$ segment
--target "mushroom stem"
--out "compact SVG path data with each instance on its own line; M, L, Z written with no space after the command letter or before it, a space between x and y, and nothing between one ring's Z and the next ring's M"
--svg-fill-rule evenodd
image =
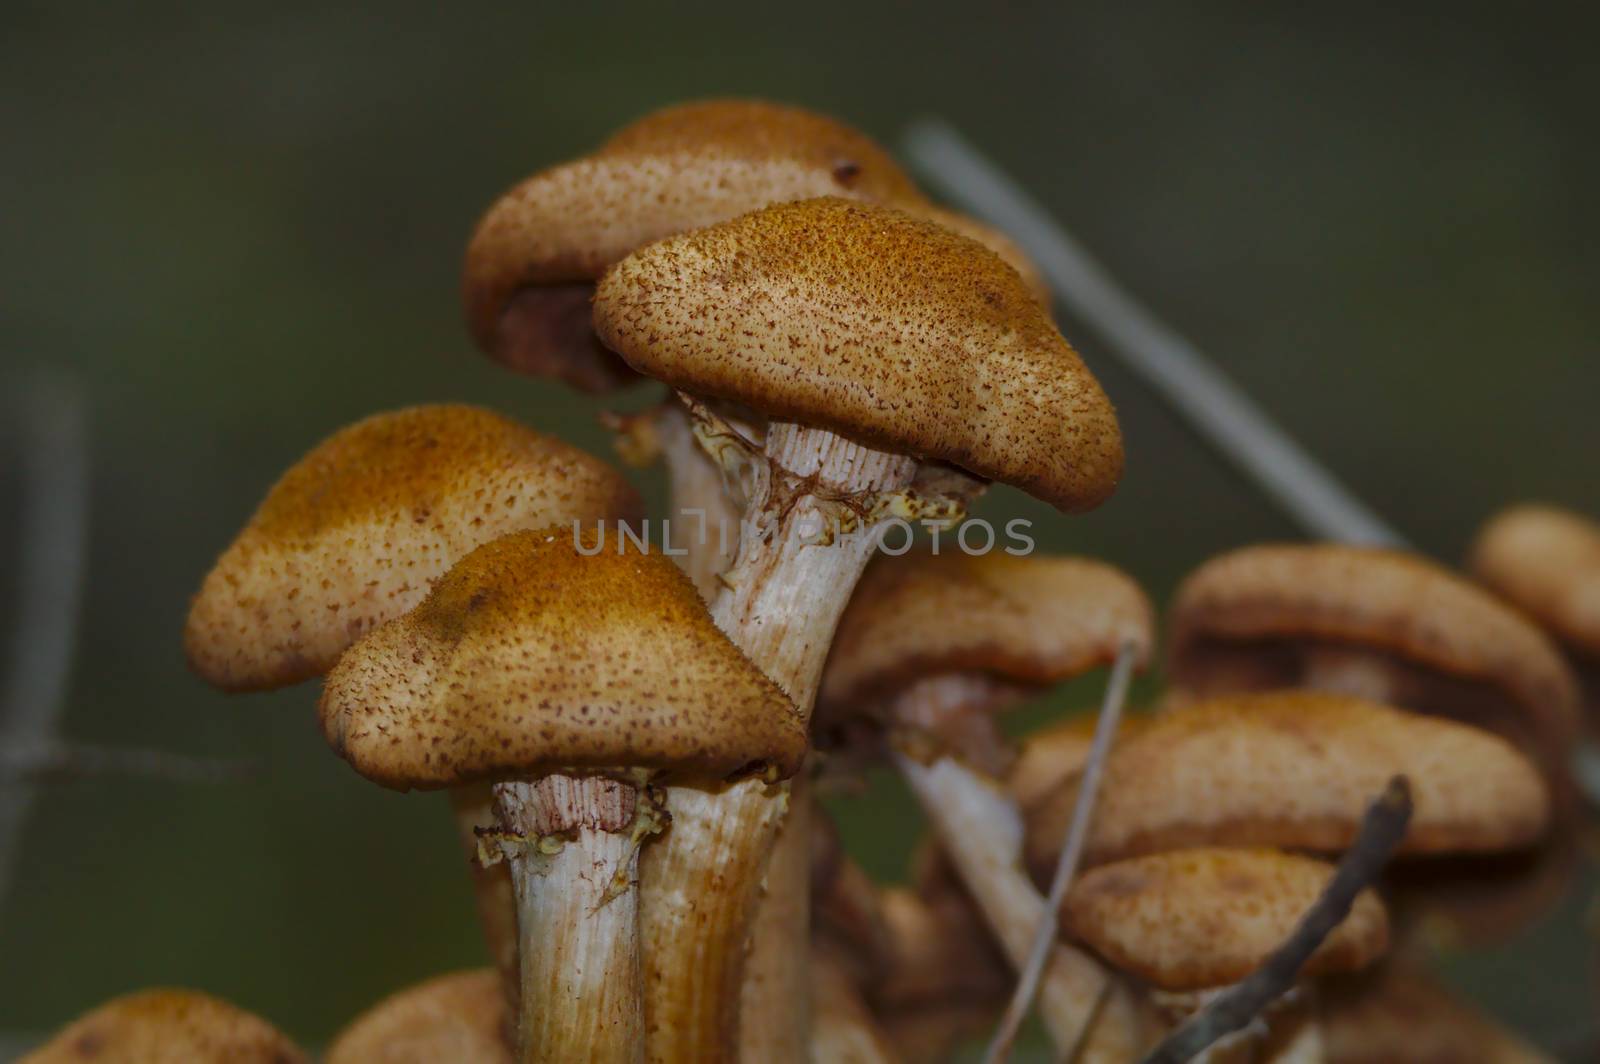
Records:
M1398 704L1395 670L1370 650L1326 644L1312 644L1302 650L1303 672L1300 687L1348 695L1383 704Z
M687 411L675 400L670 399L654 408L649 417L669 480L672 516L671 536L663 535L669 547L688 551L676 558L705 600L713 601L722 585L719 577L729 568L738 545L740 512L727 494L720 470L700 447L693 434Z
M668 792L674 819L672 830L644 856L641 920L646 971L645 1000L650 1060L711 1062L736 1059L744 946L760 897L764 869L768 894L797 909L765 926L785 929L752 945L753 951L776 951L774 963L791 967L806 951L807 862L802 859L766 866L788 799L788 788L750 780L717 791L679 786ZM754 457L755 471L736 559L711 610L717 624L767 676L780 685L808 721L837 620L878 541L869 507L886 495L905 490L916 471L916 460L863 447L828 431L775 420L768 428L763 453ZM744 1029L763 1044L763 1062L804 1061L809 1050L809 1020L802 974L797 990L785 980L765 981Z
M507 1017L518 1015L519 973L515 900L509 868L505 862L486 864L478 859L480 834L498 826L492 786L484 781L451 787L448 791L460 841L468 860L477 915L508 1006Z
M775 1017L809 1017L815 982L789 949L792 943L811 941L811 905L810 872L813 802L809 778L804 771L791 781L786 810L766 865L762 893L748 932L749 947L740 984L739 1060L760 1061L783 1059L792 1052L786 1040L794 1036L793 1024L769 1022ZM814 1055L816 1060L835 1060L835 1057Z
M640 794L634 785L607 778L551 775L532 782L499 783L493 789L503 828L515 838L509 855L519 928L521 989L517 1023L518 1057L525 1063L559 1060L638 1062L644 1055L635 887L641 808Z
M1019 812L1002 787L948 756L925 765L897 751L892 758L928 816L949 857L1014 968L1027 962L1046 902L1021 866L1023 827ZM1136 1058L1139 1045L1139 1027L1132 999L1121 985L1112 981L1103 966L1084 953L1061 941L1053 949L1040 984L1037 1007L1060 1054L1076 1061L1124 1061ZM909 689L904 697L929 697L930 679Z

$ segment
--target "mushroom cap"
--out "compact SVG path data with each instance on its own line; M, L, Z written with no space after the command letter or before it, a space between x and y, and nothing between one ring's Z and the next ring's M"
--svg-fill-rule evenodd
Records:
M1498 691L1519 706L1545 741L1556 746L1576 736L1579 722L1577 682L1550 640L1526 619L1462 577L1411 553L1325 543L1250 546L1207 561L1183 582L1171 608L1170 673L1175 685L1204 668L1206 655L1219 643L1309 639L1360 648Z
M80 1017L56 1034L49 1042L22 1058L19 1064L64 1064L89 1060L118 1064L300 1064L310 1059L298 1046L264 1020L215 997L193 991L174 989L151 989L115 998Z
M1100 386L1012 268L981 244L889 207L825 198L770 207L721 224L647 245L609 269L596 288L595 327L602 340L639 371L692 394L733 400L773 417L825 428L883 450L947 462L982 477L1012 484L1065 510L1088 510L1110 496L1122 471L1123 452L1115 414Z
M1204 847L1138 857L1091 869L1074 882L1063 901L1061 915L1064 930L1115 966L1165 991L1213 989L1235 983L1257 969L1285 940L1331 879L1335 867L1325 862L1268 849ZM1382 902L1370 888L1359 893L1349 914L1315 952L1304 970L1308 976L1361 969L1383 954L1388 946L1388 921Z
M476 549L451 568L415 610L381 627L348 651L327 677L319 709L325 737L360 774L397 789L446 787L474 780L535 776L563 770L651 769L722 778L752 767L770 766L786 777L797 769L807 747L804 720L787 698L715 625L689 580L667 557L620 538L613 544L589 534L581 552L571 527L508 535Z
M1098 712L1088 711L1079 713L1033 732L1022 739L1019 754L1007 774L1006 786L1019 809L1028 810L1051 795L1085 767L1090 755L1098 722ZM1151 718L1148 714L1129 712L1119 722L1117 739L1125 742Z
M1536 620L1559 639L1589 657L1600 658L1600 524L1561 508L1527 504L1509 508L1494 517L1481 531L1471 553L1471 568L1479 579Z
M237 691L276 688L324 674L347 647L372 629L414 607L452 563L480 544L515 530L629 517L641 509L637 492L605 462L488 410L464 405L428 405L371 416L334 434L286 471L206 577L192 602L183 637L190 668L216 687Z
M1417 715L1342 695L1299 690L1213 699L1156 717L1115 746L1108 758L1085 857L1093 864L1190 845L1265 845L1325 852L1341 851L1356 838L1365 809L1394 775L1406 775L1411 782L1414 810L1400 853L1489 853L1530 845L1542 837L1552 807L1544 780L1530 760L1498 736L1453 721ZM1027 813L1028 861L1037 875L1052 869L1076 796L1076 777Z
M773 203L834 194L916 206L926 203L910 179L878 144L846 124L804 109L756 100L717 99L677 105L652 113L624 128L591 154L532 175L502 196L480 221L467 249L462 295L469 328L481 349L522 371L559 376L587 390L608 390L628 380L607 365L584 330L557 324L579 320L570 312L605 268L646 242L718 222ZM551 292L520 309L514 327L539 329L535 337L511 337L502 333L503 315L516 293L533 287Z
M1037 266L1019 244L1007 233L976 218L943 207L932 206L919 209L901 207L926 218L956 233L969 238L987 247L1016 271L1042 307L1050 308L1053 296L1048 283Z
M1090 559L1036 554L1017 556L996 551L972 556L955 549L934 554L925 548L898 556L880 555L868 566L839 622L822 683L818 713L838 717L874 707L912 684L938 674L979 673L1027 686L1047 687L1114 660L1123 641L1134 641L1144 661L1153 642L1153 612L1147 597L1130 577L1108 564Z
M391 995L360 1014L338 1034L324 1056L325 1064L430 1064L447 1060L453 1064L512 1064L515 1057L503 1036L507 1004L496 972L490 968L441 975Z

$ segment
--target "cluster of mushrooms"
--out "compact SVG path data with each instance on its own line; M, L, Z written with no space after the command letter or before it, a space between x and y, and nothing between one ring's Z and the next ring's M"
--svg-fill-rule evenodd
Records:
M1164 664L1165 692L1126 721L1103 764L1103 786L1038 987L1036 1010L1061 1060L1140 1061L1171 1027L1261 966L1328 884L1370 801L1397 775L1410 782L1413 814L1384 880L1361 893L1283 997L1206 1056L1217 1061L1505 1061L1544 1058L1428 981L1419 959L1436 944L1508 936L1545 911L1574 875L1583 814L1566 760L1580 733L1580 684L1558 645L1600 656L1600 529L1568 514L1518 508L1486 529L1473 563L1492 592L1418 556L1330 544L1250 546L1204 563L1176 593L1158 652L1153 606L1132 578L1104 561L971 545L952 534L993 480L1072 512L1100 504L1121 476L1122 444L1112 405L1052 321L1032 268L1005 236L931 205L879 146L832 119L773 103L710 100L649 114L587 156L529 177L490 207L467 248L463 298L476 344L511 370L600 394L656 378L668 387L657 406L608 420L630 464L663 463L672 483L671 530L646 543L639 496L608 463L484 408L435 404L379 414L335 433L284 474L200 586L183 638L192 668L220 690L252 692L321 678L320 729L333 751L381 787L445 791L458 820L463 848L494 967L438 977L374 1004L326 1047L328 1064L383 1061L921 1062L941 1059L994 1025L1030 950L1090 756L1093 716L1074 717L1014 744L999 727L1000 711L1125 656ZM27 1059L297 1061L306 1055L263 1020L200 993L160 989L109 1002ZM889 763L924 807L931 830L904 885L878 885L844 852L815 795ZM945 530L939 548L883 549L890 524Z

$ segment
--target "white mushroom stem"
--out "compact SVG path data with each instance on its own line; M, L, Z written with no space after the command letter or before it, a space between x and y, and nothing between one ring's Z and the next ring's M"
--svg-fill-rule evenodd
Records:
M787 788L750 780L721 789L673 788L668 795L674 826L645 856L642 918L651 1060L706 1062L743 1058L766 1062L804 1061L808 1050L808 988L803 966L794 962L807 951L805 900L791 917L772 923L785 929L786 941L756 943L754 950L776 949L786 963L761 970L792 972L786 979L764 981L745 1030L752 1042L739 1043L740 987L746 937L759 899L763 871L788 800ZM711 610L718 625L809 716L836 623L878 540L870 521L884 496L906 489L915 473L916 461L858 445L827 431L774 421L760 455L750 456L752 477L737 557ZM806 861L785 861L768 871L767 890L782 898L806 897ZM845 535L818 537L843 519ZM786 877L781 887L771 876L773 870Z
M499 824L491 784L484 782L450 787L449 795L460 841L468 860L477 915L492 960L500 976L508 1007L508 1016L517 1016L519 973L515 901L508 862L486 864L478 859L479 837L484 831L491 831Z
M1394 669L1370 651L1331 644L1314 643L1301 650L1302 674L1301 687L1344 694L1384 704L1396 704L1396 678Z
M670 400L659 405L650 416L661 458L669 477L672 515L670 529L663 532L664 546L687 552L674 557L701 593L702 598L712 602L722 587L720 577L732 563L739 544L740 512L727 493L721 471L695 440L687 412L679 402Z
M519 927L521 988L517 1025L518 1059L526 1064L551 1061L634 1062L643 1060L644 1033L639 970L636 875L642 809L639 792L634 785L602 777L557 776L530 782L500 783L494 789L503 829L515 838L507 844Z
M1023 825L1017 807L1002 787L951 757L940 757L926 765L900 752L892 756L931 822L945 852L1014 967L1025 964L1044 911L1045 900L1022 868ZM1040 984L1037 1007L1060 1054L1077 1062L1137 1060L1139 1045L1138 1022L1131 997L1096 960L1062 941L1054 947ZM900 699L958 698L958 689L969 677L933 677L908 689Z

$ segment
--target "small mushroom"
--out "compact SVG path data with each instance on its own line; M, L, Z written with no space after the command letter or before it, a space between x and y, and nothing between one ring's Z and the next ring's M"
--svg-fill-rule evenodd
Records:
M972 241L893 209L830 198L770 207L725 223L646 246L608 270L597 287L594 324L603 341L637 369L695 397L699 430L748 490L739 554L712 609L718 623L808 716L834 627L887 517L953 517L963 503L951 497L928 500L912 486L921 463L950 463L977 477L1011 482L1065 509L1089 509L1110 494L1121 471L1121 442L1114 414L1098 384L1048 319L1013 269ZM732 849L766 851L779 820L772 797L748 785L717 795L673 801L674 814L714 826L653 849L644 872L675 882L686 865L674 856L683 844L721 846L716 859L746 861ZM668 969L700 981L696 960L681 957L693 911L682 906L655 910L646 902L649 949ZM804 1005L782 1009L798 1029L762 1021L771 1043L744 1049L762 1059L782 1059L803 1047ZM749 425L768 418L760 440L742 434L701 399L737 404ZM709 1053L708 1021L683 1044L690 1055ZM696 1016L681 1000L661 1005L663 1016ZM804 893L805 883L772 879L772 890ZM684 991L689 1000L714 1000L715 991Z
M269 690L323 675L360 637L416 606L451 565L474 548L510 531L632 517L642 506L635 491L605 462L484 408L446 404L417 406L375 415L346 427L315 447L281 477L203 581L188 614L183 641L191 668L212 685L227 691ZM478 913L492 955L505 977L508 996L516 992L516 940L510 882L503 867L484 868L476 859L476 831L494 823L488 785L464 784L450 790L457 826L470 861Z
M498 973L490 968L446 974L397 992L369 1008L338 1033L324 1056L324 1064L481 1064L513 1064L513 1054L503 1035L507 1028L506 999L501 992Z
M215 997L194 991L156 988L113 999L72 1022L41 1047L22 1057L18 1064L76 1064L87 1060L110 1064L308 1064L310 1058L289 1039L264 1020Z
M509 859L517 902L521 974L519 1059L636 1060L643 1044L635 880L642 840L664 827L652 779L721 780L767 769L779 779L797 770L807 745L803 724L782 693L716 629L688 579L663 555L634 548L590 552L595 540L575 542L569 528L512 534L475 549L450 570L417 608L354 645L328 675L319 709L327 741L363 776L396 789L445 787L493 779L503 835L484 841ZM702 917L713 925L717 893L701 891ZM700 874L714 880L726 871L708 863Z
M1540 753L1556 773L1578 728L1576 683L1551 641L1523 617L1465 579L1418 556L1395 551L1331 544L1253 546L1226 554L1205 563L1184 581L1172 604L1168 664L1171 684L1190 697L1297 686L1339 691L1422 712L1457 718L1494 730Z
M1214 699L1160 715L1115 747L1110 755L1084 858L1093 865L1193 845L1265 845L1332 853L1347 847L1356 836L1366 805L1394 775L1409 778L1415 808L1399 854L1488 853L1531 846L1540 839L1551 818L1547 787L1532 762L1503 739L1457 722L1415 715L1341 694L1288 691ZM1027 823L1028 863L1038 878L1050 874L1075 798L1075 779L1030 810Z
M1021 819L997 778L1003 774L1009 751L994 722L997 709L1115 659L1123 645L1131 642L1143 659L1151 646L1153 621L1150 603L1132 580L1106 564L1079 558L919 552L878 559L866 572L840 622L824 678L817 725L872 716L894 735L895 761L934 826L945 852L1014 966L1025 964L1045 903L1021 867ZM1047 968L1038 1006L1061 1053L1076 1052L1105 996L1106 977L1093 963L1062 944ZM1100 1024L1095 1039L1104 1041L1112 1024Z

